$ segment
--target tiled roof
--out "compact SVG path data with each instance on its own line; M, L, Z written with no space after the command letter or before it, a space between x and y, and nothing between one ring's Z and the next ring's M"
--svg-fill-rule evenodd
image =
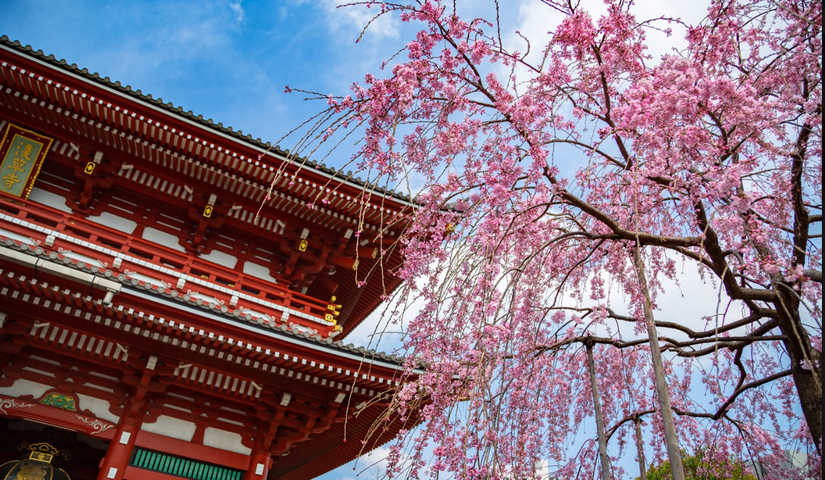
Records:
M307 332L301 332L284 325L277 327L264 327L259 325L255 319L242 317L238 318L228 311L224 311L218 306L200 303L194 298L189 298L158 286L140 282L136 285L128 278L113 275L109 271L109 275L104 275L107 280L114 281L129 287L148 291L156 295L199 309L211 311L231 322L240 322L244 321L259 328L272 331L277 334L344 353L352 353L369 360L377 360L390 363L400 367L404 361L403 357L384 353L362 347L357 347L351 343L347 344ZM67 256L53 258L39 247L16 241L8 237L1 245L23 253L94 275L100 275L99 268Z
M0 39L0 44L53 66L61 69L140 101L159 108L170 113L246 143L254 147L271 151L280 156L286 157L290 154L289 150L283 149L259 138L255 138L220 122L215 123L212 119L204 119L203 115L198 115L191 111L154 97L150 94L112 80L108 76L102 77L98 72L92 72L73 63L69 64L65 59L58 59L53 55L47 55L41 50L37 50L16 40L12 40L4 34ZM344 172L330 167L322 163L300 157L294 157L295 161L330 175L382 194L407 202L413 201L408 195L392 190L379 187L353 175L351 171Z

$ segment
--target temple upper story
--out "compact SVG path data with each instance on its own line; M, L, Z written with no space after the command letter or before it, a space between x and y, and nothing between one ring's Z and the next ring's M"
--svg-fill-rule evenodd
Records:
M394 392L407 378L402 359L340 342L401 283L394 273L401 264L401 241L414 206L409 199L285 151L3 37L0 41L0 463L15 459L22 445L49 445L47 454L14 462L17 469L70 449L73 459L65 468L75 480L148 480L180 478L202 480L312 479L377 447L418 422L415 415L401 417L387 413Z
M0 70L4 99L0 131L11 132L2 152L6 155L16 132L21 142L43 142L42 159L32 163L25 195L15 195L14 185L0 184L0 197L25 200L5 204L0 214L7 222L0 230L1 240L21 242L42 250L61 263L172 299L193 304L242 321L273 328L282 326L327 337L344 336L363 320L399 282L392 272L400 263L400 237L412 204L408 199L320 165L136 91L3 39L0 54Z

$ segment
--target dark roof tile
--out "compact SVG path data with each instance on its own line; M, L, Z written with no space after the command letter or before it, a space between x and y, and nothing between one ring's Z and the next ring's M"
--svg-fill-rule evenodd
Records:
M303 332L296 328L291 328L285 324L275 327L269 327L270 330L278 330L283 334L296 338L301 338L315 344L324 344L336 350L343 351L389 362L400 366L405 358L372 350L368 350L364 347L357 347L351 343L344 345L341 341L336 342L329 338L325 339L316 334L308 332ZM88 265L84 262L75 260L70 257L66 256L60 261L52 258L40 248L35 249L24 242L10 239L5 242L5 246L49 262L62 263L75 269L98 275L99 273L93 265ZM231 319L234 313L224 312L220 309L203 302L199 302L186 295L180 295L172 296L170 292L161 293L139 282L135 283L135 279L129 279L123 274L111 276L110 280L118 282L126 286L132 286L143 289L155 294L197 307L214 310L216 314Z
M271 149L273 145L269 142L264 143L259 137L252 141L249 135L244 136L240 130L234 131L220 123L215 124L212 119L204 120L202 115L196 115L190 110L185 112L171 103L164 104L160 98L154 99L151 94L143 94L140 89L134 90L128 86L123 86L118 82L112 82L109 77L101 78L98 73L90 74L87 68L80 69L75 63L70 65L64 60L58 60L52 55L46 55L40 50L35 51L30 45L24 46L17 40L11 41L8 36L4 35L0 37L0 45L4 45L26 55L37 58L55 66L65 69L117 91L124 93L131 97L160 107L175 115L194 121L205 127L215 130L259 148ZM375 191L405 201L412 201L409 195L375 186ZM324 164L318 164L318 169L330 175L342 177L343 173ZM363 187L372 187L359 178L354 178L348 171L343 179ZM282 155L289 155L288 150L282 150L276 146L275 153ZM299 164L307 160L302 157L298 157L294 161Z

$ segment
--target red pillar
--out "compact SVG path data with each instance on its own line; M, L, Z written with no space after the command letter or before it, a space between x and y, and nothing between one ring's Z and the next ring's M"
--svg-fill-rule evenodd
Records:
M120 423L110 444L106 454L101 462L101 467L98 475L97 480L122 480L124 477L125 470L129 463L133 450L135 441L140 429L141 420L129 418L122 418Z
M270 466L270 462L271 458L269 452L255 449L250 456L250 463L244 476L243 480L266 480Z

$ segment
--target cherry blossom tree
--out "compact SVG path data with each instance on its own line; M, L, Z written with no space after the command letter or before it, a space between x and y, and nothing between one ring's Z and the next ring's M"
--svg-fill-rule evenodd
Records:
M764 477L793 478L782 466L782 449L808 450L811 471L821 472L822 401L821 336L822 89L821 4L809 1L714 0L701 24L684 26L687 47L657 59L648 54L647 35L653 30L682 25L676 19L638 17L630 1L608 1L605 15L595 18L574 1L543 0L548 12L564 17L544 38L522 38L518 51L507 47L498 16L503 4L491 3L492 18L461 18L454 2L422 0L411 5L364 1L348 8L372 8L376 18L393 14L419 30L378 76L370 75L347 96L327 98L328 106L299 143L299 152L310 156L337 138L360 138L359 149L353 160L370 179L370 186L413 186L416 208L386 220L386 229L408 224L401 244L389 244L381 234L364 239L385 249L402 248L406 259L397 272L406 282L396 294L397 305L417 305L413 313L396 307L387 318L403 328L409 380L396 394L385 417L411 423L391 449L389 477L416 477L447 472L459 478L531 478L541 475L541 462L550 463L559 478L637 476L619 465L622 456L645 462L642 443L648 443L657 460L669 459L673 478L684 478L679 451L702 449L709 460L759 462ZM660 298L679 283L686 271L697 271L718 294L690 300L707 305L708 316L686 322ZM382 272L357 272L359 281ZM425 373L411 375L422 364Z

